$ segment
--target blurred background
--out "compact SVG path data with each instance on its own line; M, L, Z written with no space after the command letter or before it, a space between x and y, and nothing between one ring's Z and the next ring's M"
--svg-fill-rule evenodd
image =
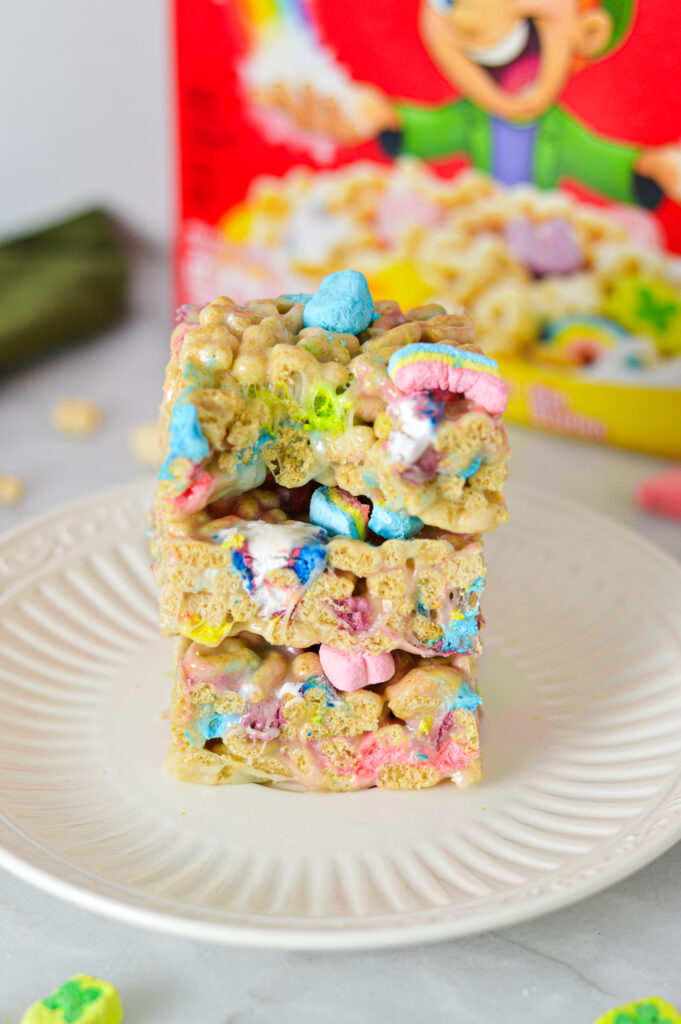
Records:
M158 404L176 287L172 287L170 262L175 236L174 213L180 192L174 121L173 13L163 0L111 5L90 0L65 0L56 5L28 0L2 7L0 29L7 43L0 67L0 116L6 142L1 171L0 241L25 240L5 247L0 262L0 285L6 322L0 334L0 528L12 527L60 502L128 479L154 465L153 422ZM633 494L640 481L669 465L665 460L612 448L604 448L512 427L514 481L537 482L616 516L679 552L680 532L674 521L650 516L636 507ZM249 145L242 148L244 158L233 171L222 164L242 133L247 140L266 129L239 111L226 121L224 146L206 135L205 114L185 126L185 145L213 146L225 189L250 195ZM330 158L304 142L292 150L275 143L269 159L280 172L298 161L308 165ZM195 39L184 51L184 115L198 101L190 89L203 55ZM184 192L185 228L201 198L193 178L206 170L188 161ZM228 19L245 5L204 3L204 17L220 18L221 31L231 31ZM377 145L352 138L342 152L387 161ZM233 37L204 33L212 48L243 43L236 28ZM314 241L316 224L305 214L301 230ZM115 225L115 236L104 219L86 214L94 209L107 212ZM447 94L441 80L433 77L432 98ZM197 284L185 275L178 288L186 293ZM380 281L400 284L393 267ZM262 58L248 74L262 76ZM98 299L90 307L83 297L91 291ZM88 343L70 348L74 335ZM340 31L332 16L326 31ZM577 84L574 103L585 102ZM419 49L417 69L428 59ZM234 233L234 216L223 230ZM84 213L84 220L62 223ZM185 22L192 5L183 5ZM327 16L337 9L326 3Z
M0 117L7 143L1 169L3 200L0 210L0 229L3 237L20 234L91 204L105 204L146 242L163 248L171 241L172 175L170 102L172 94L170 30L171 14L166 0L146 0L142 4L127 0L113 5L99 0L62 0L56 5L34 0L4 4L0 15L5 42L1 69Z
M105 209L114 219L130 269L125 301L121 301L119 252L98 273L94 254L110 242L100 223L88 223L77 247L66 283L58 279L70 252L69 245L36 245L32 251L0 257L0 292L8 321L0 332L0 473L18 479L25 493L15 504L12 485L7 504L0 504L0 528L7 528L72 497L129 479L142 471L129 441L133 427L156 417L172 312L168 258L172 229L173 164L171 155L172 99L170 12L164 0L114 4L69 0L55 4L29 0L1 6L0 29L5 42L0 70L0 121L6 141L1 167L0 241L25 236L93 208ZM63 298L63 286L78 289L79 283L111 301L111 327L88 331L88 314L81 324L70 324L74 303ZM45 319L64 322L64 337L43 340L30 363L14 366L15 356L26 344L26 330L41 338ZM59 296L45 286L41 266L49 279L56 258ZM73 348L66 345L75 327L87 343ZM83 405L62 405L69 398L84 399ZM52 422L60 412L65 422L59 430ZM28 263L29 282L22 291Z

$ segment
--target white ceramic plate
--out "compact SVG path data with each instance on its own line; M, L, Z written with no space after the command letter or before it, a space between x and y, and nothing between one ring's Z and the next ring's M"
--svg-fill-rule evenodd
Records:
M663 553L614 524L539 491L512 490L512 521L488 539L490 576L481 685L486 711L483 730L485 782L462 791L447 783L423 792L398 793L373 790L352 794L306 794L258 786L206 788L177 783L161 770L167 731L162 715L169 693L170 643L159 639L142 521L150 487L137 483L58 511L0 541L0 864L52 893L124 920L195 938L238 944L295 948L357 948L434 940L493 928L554 909L614 883L660 854L681 836L681 569Z

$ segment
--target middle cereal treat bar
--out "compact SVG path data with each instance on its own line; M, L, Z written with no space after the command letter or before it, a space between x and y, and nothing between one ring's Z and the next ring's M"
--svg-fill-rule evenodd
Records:
M190 515L218 501L258 488L269 474L281 486L293 489L314 481L372 501L375 532L386 538L403 536L423 523L456 533L471 534L493 529L507 517L503 494L508 447L501 419L507 396L496 366L475 344L472 324L463 312L447 315L441 307L429 306L402 313L395 302L373 302L362 274L343 270L326 278L315 295L288 296L240 305L223 297L202 308L185 308L171 340L171 357L166 376L162 421L166 442L158 496L175 518Z
M156 575L160 590L161 627L165 635L180 634L210 647L247 629L274 644L302 647L324 644L343 649L375 653L400 649L423 655L479 652L480 596L486 578L480 538L448 534L432 537L433 529L425 528L416 539L384 540L368 531L364 540L339 535L330 537L322 526L286 518L278 495L259 489L233 502L235 514L212 520L205 511L178 522L160 514L156 543Z

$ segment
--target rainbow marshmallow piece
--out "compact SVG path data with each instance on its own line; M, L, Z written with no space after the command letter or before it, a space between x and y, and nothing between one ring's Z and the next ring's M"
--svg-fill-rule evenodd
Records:
M371 507L354 496L340 488L321 486L314 491L310 504L310 522L324 529L330 536L341 535L355 539L364 540Z
M446 391L457 394L462 394L492 415L502 415L507 406L507 389L500 375L497 361L480 353L445 344L416 342L405 346L393 353L388 364L388 374L401 392L408 393L423 391Z

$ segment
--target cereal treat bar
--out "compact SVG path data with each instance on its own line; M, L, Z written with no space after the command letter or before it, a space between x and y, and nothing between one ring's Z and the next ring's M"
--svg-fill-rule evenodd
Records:
M376 512L373 529L384 538L400 537L424 523L453 533L471 534L491 530L508 517L503 495L508 447L500 417L506 406L506 390L494 360L484 355L474 341L473 325L463 312L448 314L438 305L401 312L396 302L373 302L364 276L355 271L338 271L324 279L315 294L293 295L239 305L223 296L202 309L185 307L172 337L162 412L164 455L157 501L176 521L262 485L269 476L281 487L293 490L313 481L370 500Z
M373 532L370 506L335 488L320 487L308 499L310 523L293 517L301 496L288 496L288 510L282 509L282 495L262 488L229 501L233 512L213 520L205 509L177 522L159 515L155 572L160 591L161 628L165 636L181 634L206 646L216 646L226 637L248 630L273 643L298 647L325 644L348 651L377 653L401 649L428 656L453 652L479 654L480 600L486 573L479 537L441 534L426 526L417 538L385 540Z
M161 418L162 460L154 510L153 571L160 590L161 632L177 638L169 768L179 779L209 783L250 780L301 785L307 789L424 788L449 777L461 785L481 777L478 725L480 701L475 684L475 660L481 652L481 597L486 577L481 536L507 517L503 494L508 448L501 419L507 395L496 364L474 344L472 325L463 312L448 315L439 307L423 307L403 314L395 302L374 303L363 275L343 270L325 277L316 292L239 305L224 297L201 309L185 309L173 334Z
M180 780L208 784L249 781L299 783L309 789L346 791L376 786L392 789L426 788L448 777L461 786L481 778L478 725L481 700L475 688L473 660L464 655L424 660L401 651L393 660L391 675L379 686L362 687L348 693L331 684L319 653L271 646L252 634L243 634L211 648L181 638L176 641L176 672L171 715L172 740L167 767Z

